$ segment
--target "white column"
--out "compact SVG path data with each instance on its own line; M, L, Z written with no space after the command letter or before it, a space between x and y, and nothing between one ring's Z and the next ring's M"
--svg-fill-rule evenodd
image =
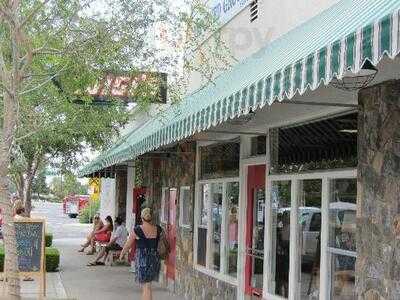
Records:
M126 222L125 220L127 230L130 232L133 227L134 223L133 212L133 193L135 178L135 172L134 163L128 163L127 172L127 185L126 206Z
M238 236L238 264L237 273L238 279L237 300L245 300L245 265L246 239L245 235L247 220L246 221L247 203L247 167L243 165L243 159L248 157L250 153L250 138L242 136L240 140L240 165L239 169L240 183L239 192L240 190L239 199L239 212L238 229L239 227Z
M115 192L115 179L111 178L102 178L101 181L100 203L100 217L104 220L109 214L114 220L115 216L115 209L116 205Z

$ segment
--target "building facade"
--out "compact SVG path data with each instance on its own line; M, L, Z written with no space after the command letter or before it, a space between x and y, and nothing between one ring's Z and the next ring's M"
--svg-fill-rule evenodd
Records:
M247 38L247 48L233 45L234 55L241 60L236 66L216 78L214 84L205 85L199 74L191 74L191 93L181 104L181 116L145 125L140 136L125 139L116 149L101 157L81 172L86 176L101 175L110 172L118 178L118 170L125 169L126 217L130 225L140 222L138 215L142 207L149 206L156 212L154 221L162 224L173 247L170 255L164 263L161 283L173 292L191 299L400 299L400 289L398 248L400 232L400 103L399 17L400 1L344 0L338 1L275 1L231 1L232 15L226 9L221 30L226 40L232 39L231 32L262 30L262 36L269 34L268 42L257 39L259 46L250 42L248 33L234 38Z

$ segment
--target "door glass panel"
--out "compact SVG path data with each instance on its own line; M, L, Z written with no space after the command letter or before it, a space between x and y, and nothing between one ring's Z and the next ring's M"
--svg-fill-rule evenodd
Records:
M251 281L252 287L258 289L262 289L263 285L263 272L264 250L264 240L265 218L265 187L260 189L255 189L254 193L253 228L253 234L251 254L252 256L252 276Z
M237 269L238 247L238 210L239 188L239 182L229 182L226 186L226 197L228 213L228 244L226 248L228 252L226 256L227 258L227 271L230 276L235 277L237 276Z
M330 247L356 252L356 238L355 234L356 226L356 207L357 187L357 183L356 179L336 179L331 181L331 199L329 207L330 230L329 239Z
M220 271L221 237L222 213L223 183L212 183L211 186L211 195L212 203L211 211L212 217L212 241L211 245L212 259L212 268L217 271Z
M291 181L277 181L272 184L271 196L272 218L272 267L271 271L273 284L270 284L270 293L284 297L288 297L289 279L289 258L290 236L290 217L291 195Z
M336 179L331 181L331 188L329 210L329 246L335 249L344 250L353 252L353 255L342 255L330 253L331 261L331 298L335 300L350 300L357 299L355 289L356 239L356 210L357 182L355 178L353 179Z
M299 254L301 258L300 261L301 264L299 270L301 270L300 276L301 292L301 300L312 299L319 299L320 254L321 220L322 179L317 179L315 180L305 180L301 182L301 189L299 195L299 206L298 210L299 222L299 237L300 245Z
M351 256L331 254L332 261L331 262L332 269L331 280L331 300L357 300L355 285L355 264L356 258Z

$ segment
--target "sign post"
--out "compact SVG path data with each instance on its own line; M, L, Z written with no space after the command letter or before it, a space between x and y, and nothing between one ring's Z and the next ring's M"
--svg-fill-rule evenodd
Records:
M46 277L45 254L45 220L41 219L35 219L26 218L20 219L14 221L16 237L18 261L18 269L20 275L30 276L39 278L39 295L44 298L46 295ZM4 281L7 278L6 265L4 268Z

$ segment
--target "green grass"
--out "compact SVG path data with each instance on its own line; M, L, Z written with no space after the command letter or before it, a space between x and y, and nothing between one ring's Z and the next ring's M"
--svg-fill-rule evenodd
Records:
M49 272L57 272L59 268L60 260L60 254L58 249L53 247L46 247L45 251L46 255L46 271ZM2 244L0 247L0 272L3 272L4 268L4 247Z

